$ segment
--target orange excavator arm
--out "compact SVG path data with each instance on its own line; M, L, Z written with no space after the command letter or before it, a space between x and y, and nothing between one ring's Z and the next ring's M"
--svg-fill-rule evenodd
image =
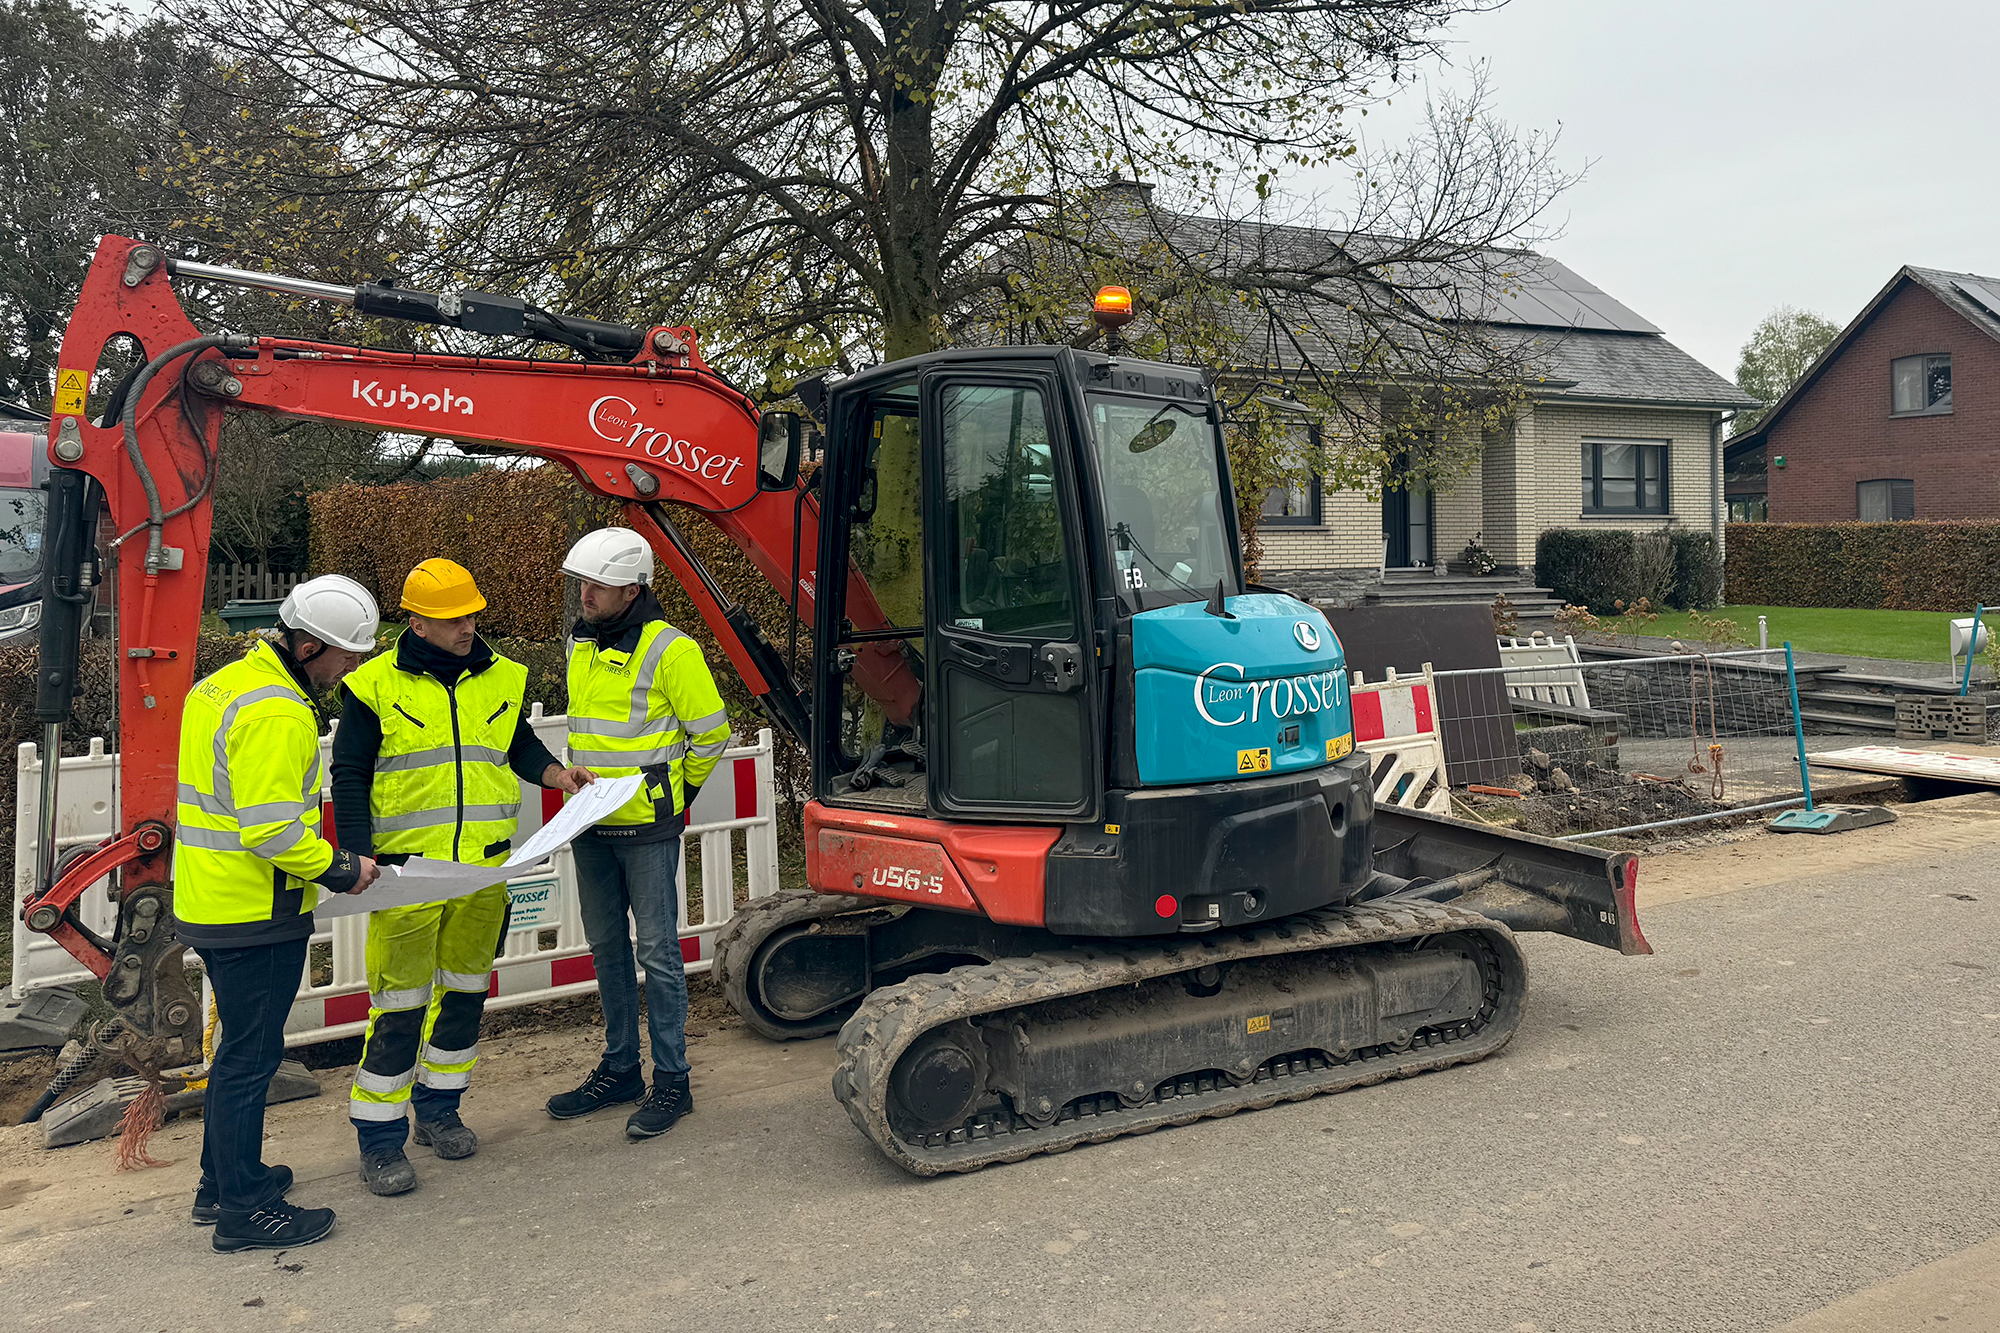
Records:
M53 464L93 479L121 539L115 549L122 784L118 835L59 877L46 853L36 895L23 906L25 924L58 940L104 980L107 999L157 1050L130 1053L155 1066L189 1056L188 1039L200 1021L187 1007L166 917L182 704L193 682L211 525L210 498L224 412L241 410L481 444L559 463L589 492L614 499L688 593L747 686L782 727L801 732L806 711L779 658L745 612L731 605L669 518L669 506L701 515L733 542L809 624L817 585L818 509L795 477L761 473L759 409L703 362L692 329L663 326L637 330L541 315L539 327L578 335L601 354L606 329L630 361L550 360L399 352L259 335L202 335L183 312L169 278L230 273L168 260L153 246L112 236L102 241L63 341L49 445ZM857 656L852 678L895 721L908 721L919 703L920 682L887 644ZM139 341L148 365L124 385L116 419L95 425L85 414L85 392L107 342L123 334ZM85 932L72 909L85 888L116 871L122 919L114 941ZM847 608L859 628L887 626L867 588L851 572ZM272 278L274 289L338 299L354 290ZM368 288L376 312L427 294ZM41 710L46 730L69 702ZM460 328L500 329L454 314ZM53 765L45 763L44 795L53 797Z

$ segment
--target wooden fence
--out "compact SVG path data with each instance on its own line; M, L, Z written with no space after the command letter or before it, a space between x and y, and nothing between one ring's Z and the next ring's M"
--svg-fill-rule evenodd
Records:
M265 600L282 598L307 577L304 573L274 570L263 564L216 564L209 567L204 602L204 610L217 611L230 600Z

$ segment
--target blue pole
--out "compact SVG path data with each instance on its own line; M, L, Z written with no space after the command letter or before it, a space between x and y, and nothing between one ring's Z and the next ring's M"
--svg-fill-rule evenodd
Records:
M1963 679L1961 684L1960 697L1966 697L1969 693L1969 685L1973 659L1978 649L1980 626L1984 608L1980 603L1976 608L1972 623L1970 640L1967 647Z
M1806 810L1814 810L1804 743L1802 716L1800 708L1792 645L1788 640L1784 644L1786 656L1791 707L1793 715L1798 764Z

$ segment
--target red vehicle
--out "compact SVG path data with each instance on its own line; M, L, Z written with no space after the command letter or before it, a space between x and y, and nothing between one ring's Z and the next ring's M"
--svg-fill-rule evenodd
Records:
M0 647L37 641L41 615L43 546L49 468L45 429L34 423L0 421Z

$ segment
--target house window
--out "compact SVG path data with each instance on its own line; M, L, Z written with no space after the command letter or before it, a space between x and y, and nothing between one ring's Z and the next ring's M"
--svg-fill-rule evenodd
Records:
M1947 414L1952 411L1951 357L1947 354L1928 354L1894 359L1891 364L1892 388L1892 415Z
M1728 503L1729 522L1765 522L1768 517L1767 494L1743 494L1730 497Z
M1582 444L1582 511L1586 514L1665 514L1668 510L1667 469L1668 446L1664 443L1621 441L1587 441Z
M1908 479L1880 479L1860 482L1857 486L1857 508L1859 520L1865 522L1901 521L1914 519L1914 483Z
M1302 425L1289 429L1290 440L1284 448L1282 460L1287 482L1268 489L1262 505L1260 523L1271 526L1316 526L1322 523L1322 498L1320 477L1308 471L1309 455L1318 443L1319 427Z

